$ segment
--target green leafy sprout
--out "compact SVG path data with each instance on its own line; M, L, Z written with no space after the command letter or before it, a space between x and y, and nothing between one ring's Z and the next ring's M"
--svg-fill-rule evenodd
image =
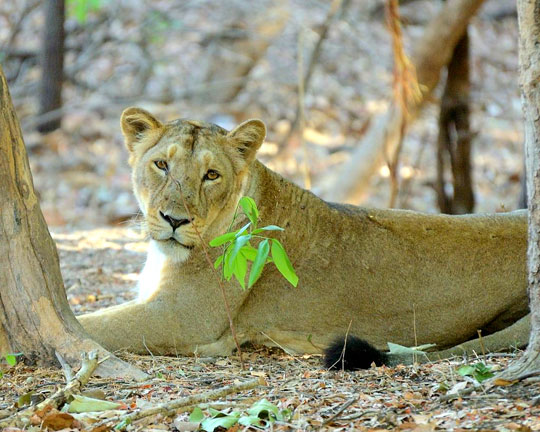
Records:
M268 238L261 234L267 231L285 231L280 227L272 224L258 229L259 211L255 202L251 197L244 196L240 199L235 211L233 219L226 233L211 240L209 244L213 247L222 247L223 252L216 260L213 266L217 269L221 267L223 277L229 282L233 275L238 281L243 289L250 289L261 275L265 265L273 262L284 278L296 288L298 281L298 277L282 244L276 238ZM238 216L239 206L249 221L246 225L235 231L230 231ZM257 248L251 245L251 241L259 241ZM248 273L248 262L252 262L251 267Z
M189 418L189 422L199 423L202 430L209 432L213 432L216 428L220 427L228 429L234 425L239 424L245 426L253 426L259 428L265 428L275 421L288 421L292 413L289 409L281 410L275 405L265 399L261 399L253 404L245 413L238 411L226 412L217 410L212 408L208 408L208 415L205 415L200 407L195 407Z
M486 366L483 362L479 362L473 365L465 365L460 367L457 371L459 375L464 376L470 376L475 379L479 383L480 383L494 376L494 374L491 370L491 366Z
M4 355L0 357L0 360L3 364L4 362L11 367L15 366L17 362L16 356L17 357L23 355L20 353L14 354L10 353ZM1 368L0 370L0 378L4 377L3 376L3 372Z

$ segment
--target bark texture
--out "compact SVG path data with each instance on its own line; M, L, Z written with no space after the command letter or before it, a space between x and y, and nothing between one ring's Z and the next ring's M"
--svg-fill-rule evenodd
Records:
M517 4L520 39L519 50L520 82L525 123L526 176L529 217L528 242L528 282L529 300L531 312L531 331L528 348L522 358L512 364L502 375L506 379L517 379L526 372L536 371L540 369L540 85L540 49L538 45L540 38L540 0L518 0Z
M91 339L79 324L69 307L62 280L57 252L40 209L39 202L34 190L32 178L19 124L15 114L4 74L0 67L0 264L0 354L11 352L21 352L28 360L43 363L55 362L55 351L59 352L70 364L77 364L82 352L97 350L101 358L111 356L101 367L100 375L133 376L142 378L144 374L111 355Z
M325 199L357 203L361 200L372 175L377 172L384 160L384 154L393 155L399 142L400 132L405 117L402 111L397 105L392 105L387 112L374 119L370 128L347 163L332 176L326 180L327 185L321 193ZM465 32L469 22L482 4L484 0L454 0L445 4L439 13L429 24L422 38L417 42L415 52L412 59L416 70L418 82L423 90L423 98L407 107L412 120L416 115L438 82L442 68L448 64L452 57L455 47Z
M42 73L40 91L40 114L44 114L51 111L61 108L62 104L63 65L64 61L64 30L65 8L65 0L46 0L44 4L45 12L45 25L43 31L43 41L41 59ZM60 127L61 121L61 116L54 119L40 124L37 129L41 132L49 132Z
M445 89L441 101L437 155L437 175L436 188L439 208L443 213L452 214L461 214L472 213L474 206L474 195L472 187L471 161L470 159L472 135L470 129L469 116L470 112L469 105L470 82L469 75L469 38L467 30L456 46L451 60L449 64ZM451 193L448 186L451 181L452 187Z

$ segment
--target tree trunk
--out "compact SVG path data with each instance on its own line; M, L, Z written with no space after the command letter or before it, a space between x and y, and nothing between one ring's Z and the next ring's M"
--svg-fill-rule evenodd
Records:
M41 67L42 71L40 91L40 115L61 108L62 100L61 96L63 80L64 44L64 34L65 0L47 0L44 4L46 16L43 32L43 41L41 59ZM56 118L38 125L38 130L43 133L49 132L60 127L61 123L61 117Z
M528 201L527 196L527 177L525 159L525 152L524 150L523 165L523 169L520 181L520 193L517 205L519 209L523 209L527 208Z
M339 202L359 203L363 197L372 175L376 173L385 159L384 154L393 155L398 144L404 116L399 106L395 104L390 107L388 111L378 116L371 122L371 126L347 162L339 169L334 170L324 181L320 195L326 199ZM422 37L415 45L415 52L412 59L416 70L418 83L422 86L423 98L407 107L411 120L415 117L439 81L441 69L448 64L451 59L456 45L463 35L470 20L482 4L484 0L454 0L446 3L438 14L428 25Z
M528 265L529 275L528 279L529 301L531 312L531 331L528 348L522 357L511 365L501 376L506 379L517 379L526 372L536 371L540 370L540 88L539 84L540 70L540 49L537 44L540 39L540 0L518 0L517 4L520 39L519 51L520 81L525 124L525 139L527 192L529 216Z
M56 362L55 350L70 363L77 363L82 352L97 350L101 358L111 357L100 366L100 375L128 376L142 378L145 374L110 354L89 338L71 311L65 293L56 248L47 229L34 188L29 165L19 124L15 114L3 70L0 68L0 162L0 264L0 349L0 353L21 352L30 361L44 363Z
M474 206L474 196L472 188L471 163L470 159L471 145L471 134L469 120L469 95L470 91L469 68L469 38L467 30L456 46L451 60L448 66L447 80L441 102L439 121L439 132L437 154L437 175L436 188L439 207L442 213L453 214L461 214L472 213ZM446 178L452 176L453 194L447 192L447 183ZM446 173L449 164L450 173Z

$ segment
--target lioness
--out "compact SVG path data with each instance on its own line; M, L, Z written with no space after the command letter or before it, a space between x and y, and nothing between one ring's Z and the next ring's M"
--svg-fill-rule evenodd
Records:
M128 108L122 113L121 126L130 155L134 193L139 203L150 242L147 261L140 277L138 300L78 317L91 336L110 350L125 348L136 353L229 355L235 348L224 303L213 269L208 265L197 231L205 244L227 230L240 197L251 196L260 208L261 225L277 224L286 230L275 234L289 254L300 280L295 289L273 268L267 267L252 289L244 291L235 283L226 283L226 292L240 343L249 342L281 347L298 353L320 352L341 334L358 335L380 349L389 341L403 345L434 343L440 348L452 347L475 337L479 328L485 333L484 346L495 349L527 341L527 306L526 256L527 224L525 212L491 215L448 216L419 214L411 211L370 209L326 202L271 171L254 158L265 138L266 128L261 120L249 120L230 131L209 123L184 119L163 123L141 108ZM221 251L208 247L212 262Z

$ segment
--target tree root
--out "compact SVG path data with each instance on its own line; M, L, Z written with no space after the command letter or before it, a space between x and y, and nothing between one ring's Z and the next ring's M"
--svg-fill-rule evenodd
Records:
M540 375L540 353L534 350L529 347L523 356L518 360L513 362L507 369L503 371L494 378L510 382L516 382L535 376Z
M29 419L33 414L48 407L57 409L62 405L74 394L80 393L80 391L88 382L90 378L98 366L98 359L97 352L93 351L88 354L83 352L82 359L82 364L80 369L74 377L68 381L65 387L56 391L53 395L36 405L21 411L1 421L0 422L0 428L2 428L16 424L23 424L27 423L25 420Z

